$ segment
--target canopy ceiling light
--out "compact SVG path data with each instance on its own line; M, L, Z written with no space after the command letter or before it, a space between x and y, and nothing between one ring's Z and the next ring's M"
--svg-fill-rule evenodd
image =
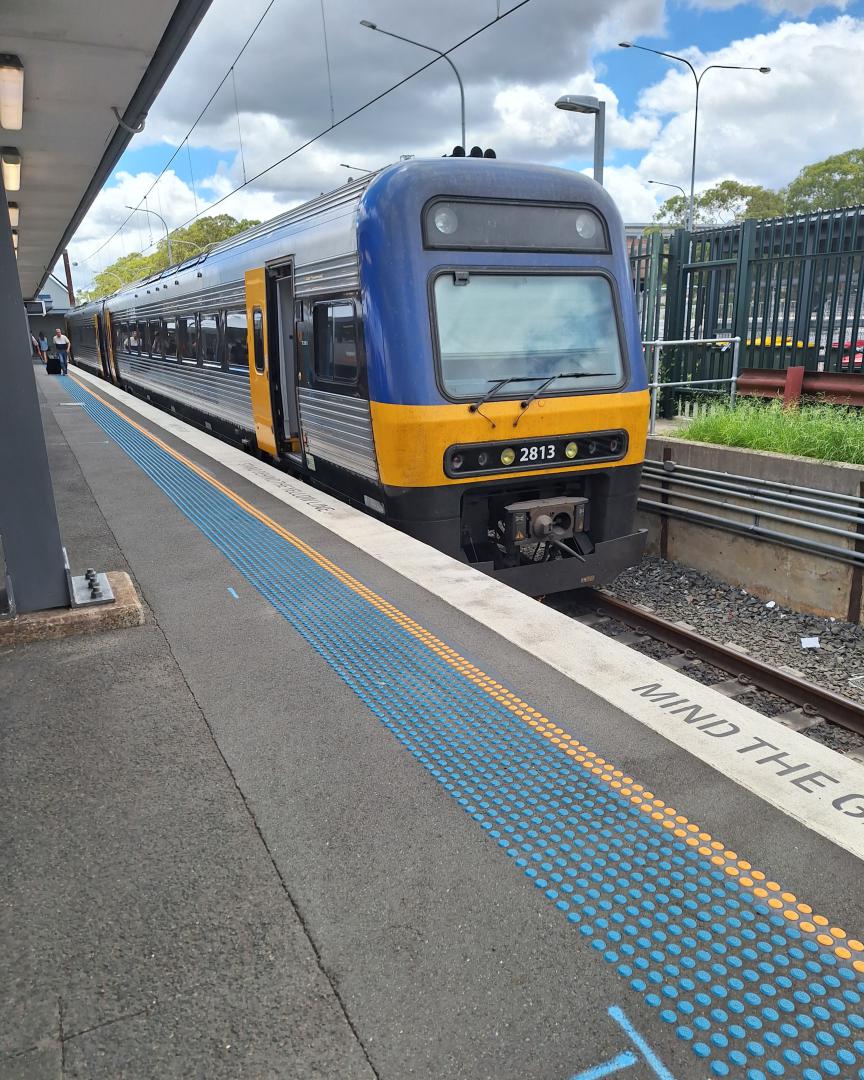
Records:
M10 224L12 228L17 228L19 224L19 208L17 203L13 202L9 202L8 205Z
M20 187L21 156L16 147L1 147L0 152L0 168L2 168L2 178L6 191L18 191Z
M18 231L13 229L12 233L13 245L17 254L18 246Z
M23 94L24 76L23 65L17 56L3 53L0 57L0 127L7 130L21 130L23 122Z

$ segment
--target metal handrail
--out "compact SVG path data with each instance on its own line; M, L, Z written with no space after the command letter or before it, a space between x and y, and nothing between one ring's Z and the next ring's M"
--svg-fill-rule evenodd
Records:
M730 383L730 405L734 405L736 396L741 337L723 335L711 338L693 339L656 340L643 342L643 349L653 348L652 380L648 385L650 393L650 411L649 434L655 434L658 391L665 388L689 387ZM731 377L683 382L663 383L659 382L660 355L662 347L700 344L716 345L723 344L733 345L732 372Z

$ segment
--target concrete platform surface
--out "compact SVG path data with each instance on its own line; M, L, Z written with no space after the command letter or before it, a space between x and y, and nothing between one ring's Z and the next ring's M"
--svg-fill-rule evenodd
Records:
M850 800L834 833L815 780L786 792L776 764L761 766L766 788L721 760L720 740L660 711L662 687L633 695L638 680L588 635L582 657L555 659L514 594L494 592L502 620L524 610L523 637L501 635L443 596L446 574L428 588L160 426L143 410L104 396L132 425L73 382L39 375L52 468L73 572L86 565L130 572L148 608L144 626L0 650L0 790L5 888L0 913L0 1077L342 1077L586 1080L616 1073L635 1078L864 1076L864 1043L858 1026L864 974L856 936L864 911ZM586 685L604 666L635 701L630 712ZM718 767L675 742L714 741ZM864 771L837 763L844 798ZM733 709L725 722L744 732L748 718ZM566 670L568 663L585 668L581 684ZM640 715L650 707L661 716L654 727Z

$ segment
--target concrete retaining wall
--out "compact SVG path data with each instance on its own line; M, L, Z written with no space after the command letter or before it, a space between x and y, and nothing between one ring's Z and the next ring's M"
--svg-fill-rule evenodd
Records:
M639 524L649 530L649 551L703 571L719 579L798 610L861 622L861 570L846 563L704 525L642 512ZM662 462L665 450L681 465L782 483L860 497L864 492L864 467L686 441L658 436L649 438L646 458ZM668 503L741 522L750 522L761 504L747 503L731 494L719 496L717 506L697 505L676 497L671 487ZM761 521L766 528L852 549L856 542L769 520ZM821 517L816 510L764 506L765 510L845 528L853 526ZM657 492L645 492L643 497L661 501Z

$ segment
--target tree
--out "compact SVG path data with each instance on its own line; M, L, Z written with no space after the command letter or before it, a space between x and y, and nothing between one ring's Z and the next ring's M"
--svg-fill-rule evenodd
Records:
M189 226L171 231L172 257L176 264L200 254L212 246L260 223L253 219L236 220L226 213L197 219ZM168 265L167 246L164 236L153 253L146 255L138 252L123 256L95 276L93 289L88 292L88 298L92 299L111 294L124 285L133 283L165 269Z
M783 195L758 185L746 185L734 180L724 180L696 196L694 203L694 225L726 225L740 222L748 218L762 218L778 216L785 212ZM674 196L664 202L655 215L654 220L660 223L682 227L686 225L689 200L683 196Z
M852 149L843 153L831 156L824 160L804 167L786 190L788 212L803 213L864 204L864 149Z

